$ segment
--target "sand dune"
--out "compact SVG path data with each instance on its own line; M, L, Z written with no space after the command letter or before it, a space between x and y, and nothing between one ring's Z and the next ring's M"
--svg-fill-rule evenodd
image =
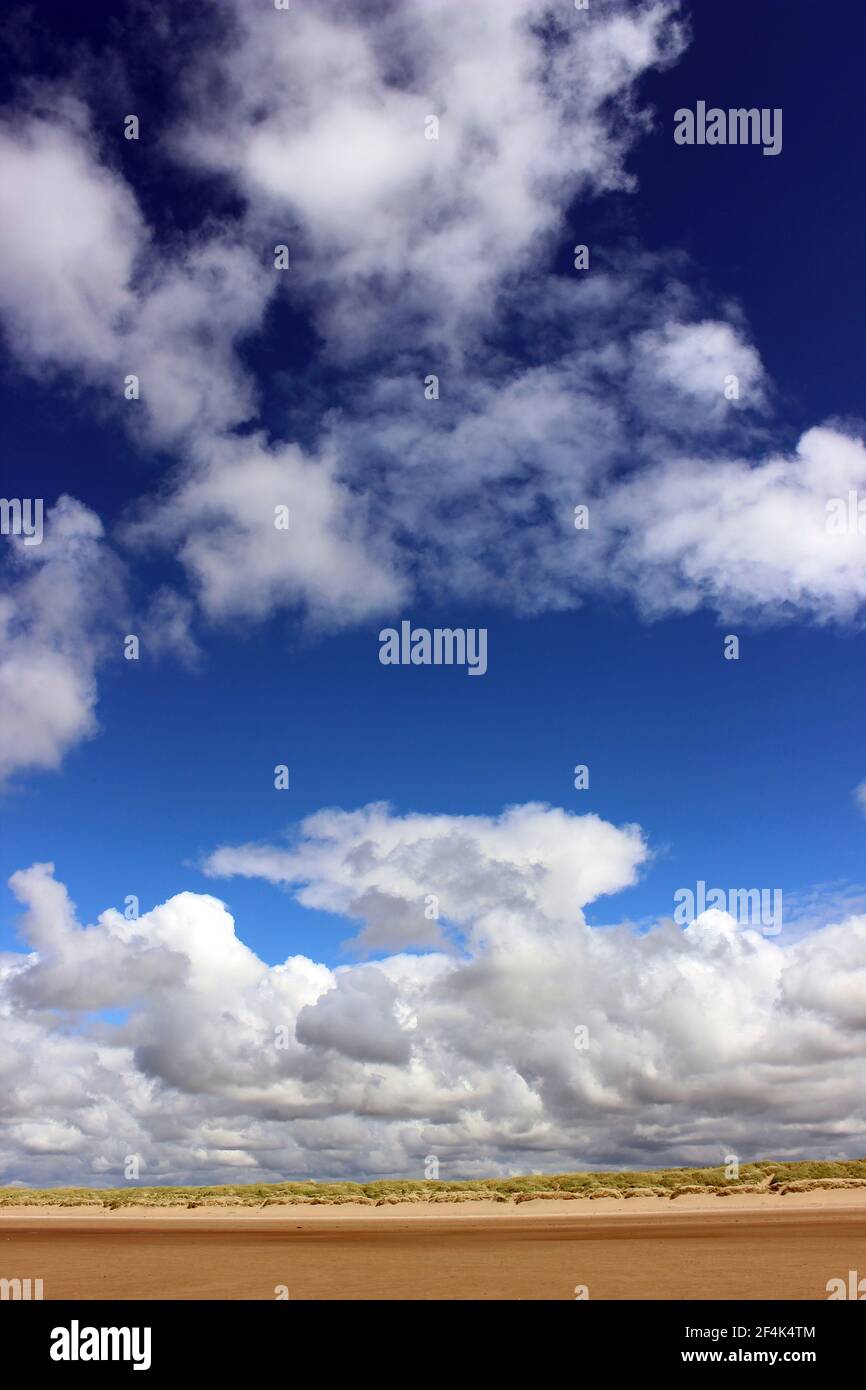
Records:
M436 1203L399 1202L381 1207L351 1203L252 1206L248 1204L149 1207L131 1205L109 1210L89 1206L23 1205L0 1209L0 1232L7 1223L24 1220L91 1221L100 1228L112 1221L131 1225L141 1222L245 1222L348 1221L403 1221L474 1220L486 1215L498 1219L544 1215L595 1217L605 1214L621 1216L652 1214L661 1217L689 1212L724 1213L766 1211L837 1210L866 1211L866 1189L837 1189L787 1193L784 1197L775 1192L731 1194L722 1199L710 1192L683 1195L672 1201L670 1197L602 1198L572 1200L568 1198L536 1198L516 1204L481 1199L470 1202Z

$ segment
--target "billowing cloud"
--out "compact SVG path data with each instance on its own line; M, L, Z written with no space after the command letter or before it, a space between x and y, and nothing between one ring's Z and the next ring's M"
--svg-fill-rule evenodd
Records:
M525 910L546 921L583 921L582 908L591 900L631 884L648 853L638 827L617 828L593 815L575 816L541 804L531 803L505 811L500 817L423 815L395 818L386 805L372 805L355 812L323 811L303 821L300 844L287 848L254 845L220 848L208 858L205 871L214 876L243 875L298 887L302 904L352 917L362 917L361 905L371 906L377 947L426 945L430 921L441 917L460 928L482 934L500 922L504 904L515 919ZM390 922L381 913L381 900L391 903Z
M323 812L304 823L290 848L219 851L210 864L292 885L298 900L358 919L371 892L387 894L406 908L392 938L399 952L333 970L299 955L269 967L243 944L225 905L210 895L182 893L131 922L112 908L83 928L49 864L16 873L11 884L27 908L22 927L28 949L0 957L0 1163L5 1180L117 1183L128 1154L141 1156L143 1181L261 1178L422 1173L426 1154L439 1156L442 1176L624 1164L714 1162L721 1154L799 1156L814 1150L851 1156L863 1152L866 1039L866 917L858 914L792 941L761 936L713 908L681 931L670 920L649 931L586 926L582 906L631 882L647 854L640 832L544 807L525 805L497 817L395 816L382 807ZM421 904L430 890L441 895L443 945L414 955L401 948L423 935ZM122 1009L125 1021L110 1024L88 1010Z
M774 456L755 466L745 461L681 457L648 469L614 489L603 502L603 517L622 534L622 545L610 548L610 579L637 596L640 606L648 613L691 612L703 603L724 615L747 615L775 618L805 616L818 621L861 621L866 608L866 553L858 526L850 526L849 493L866 497L866 447L863 440L829 427L807 431L792 454Z

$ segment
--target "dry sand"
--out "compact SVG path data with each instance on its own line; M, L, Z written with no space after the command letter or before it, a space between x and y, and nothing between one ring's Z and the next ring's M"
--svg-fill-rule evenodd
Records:
M426 1205L167 1209L142 1208L97 1212L90 1208L32 1207L0 1210L0 1277L43 1278L45 1299L275 1299L277 1286L286 1286L293 1300L522 1300L575 1299L575 1285L587 1285L591 1299L827 1299L826 1281L858 1269L866 1277L866 1192L838 1190L787 1195L685 1196L674 1201L657 1198L529 1201L518 1206L490 1202Z

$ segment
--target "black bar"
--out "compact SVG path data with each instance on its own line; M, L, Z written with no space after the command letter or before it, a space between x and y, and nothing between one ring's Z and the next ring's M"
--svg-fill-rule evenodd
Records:
M858 1366L864 1335L864 1312L829 1301L737 1301L725 1302L577 1301L562 1309L472 1302L470 1323L465 1300L449 1303L445 1322L441 1305L389 1301L372 1308L366 1303L285 1301L187 1302L142 1301L0 1303L0 1328L6 1360L13 1352L21 1371L49 1372L52 1380L122 1374L157 1377L184 1372L249 1375L270 1371L294 1379L302 1368L331 1373L343 1354L356 1373L365 1365L409 1374L421 1354L426 1372L439 1366L452 1372L462 1359L458 1348L470 1336L473 1360L517 1366L516 1353L529 1357L539 1373L566 1358L576 1375L593 1367L609 1372L661 1372L717 1365L735 1372L753 1367L767 1372L799 1365L826 1375ZM97 1342L87 1329L127 1329L128 1340L118 1336L116 1348L143 1363L137 1373L129 1360L55 1360L50 1350L113 1352L112 1337ZM410 1362L400 1359L404 1338L409 1340ZM538 1334L552 1334L556 1341L533 1341Z

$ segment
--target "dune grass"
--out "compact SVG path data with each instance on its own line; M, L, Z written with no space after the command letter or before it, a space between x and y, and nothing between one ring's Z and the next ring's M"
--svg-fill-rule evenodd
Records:
M484 1199L516 1203L541 1199L628 1198L651 1195L674 1198L691 1193L711 1192L721 1197L746 1192L785 1193L831 1187L866 1187L866 1159L846 1161L756 1162L741 1165L737 1180L726 1179L724 1167L551 1174L472 1180L381 1180L362 1183L289 1181L279 1183L198 1187L51 1188L0 1188L0 1207L33 1206L87 1206L113 1210L123 1207L273 1206L352 1203L367 1205L410 1203L464 1202Z

